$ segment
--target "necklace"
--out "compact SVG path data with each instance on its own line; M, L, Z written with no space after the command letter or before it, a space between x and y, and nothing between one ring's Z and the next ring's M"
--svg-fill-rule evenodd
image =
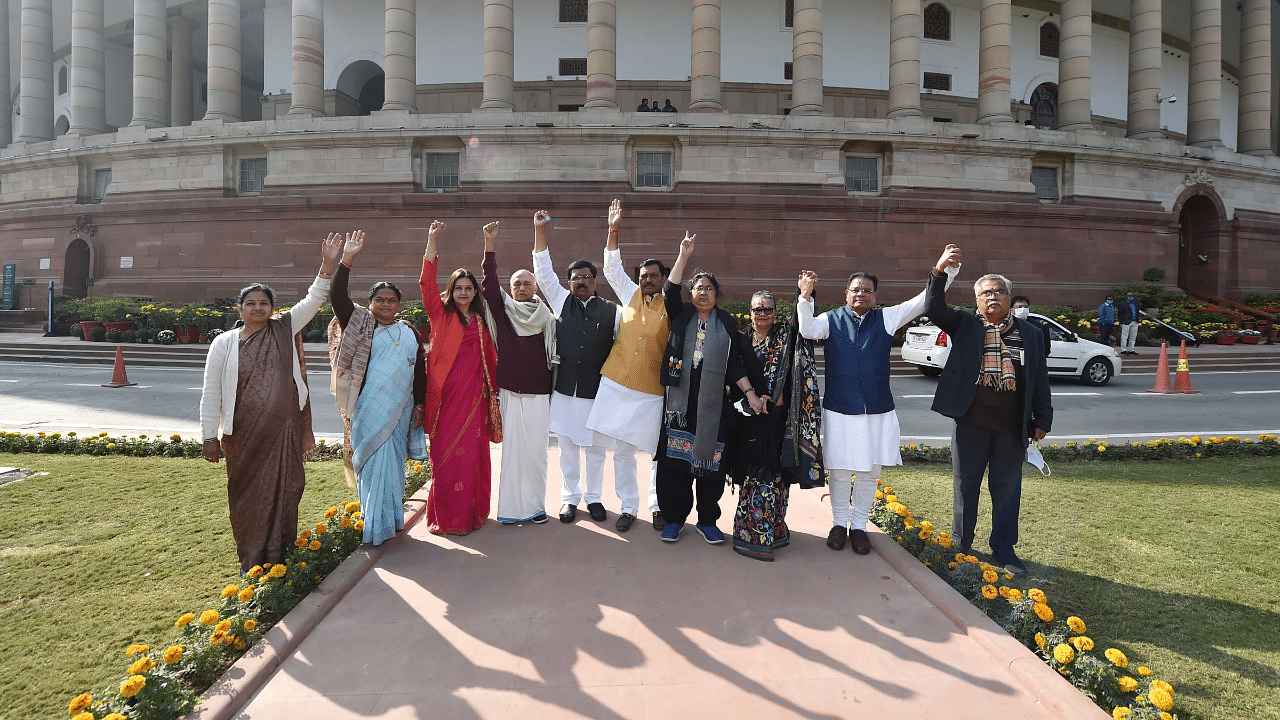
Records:
M394 339L394 343L397 347L402 343L400 342L401 336L401 323L397 322L394 322L394 326L396 329L396 334ZM390 325L384 327L388 328L387 331L389 334L390 330Z

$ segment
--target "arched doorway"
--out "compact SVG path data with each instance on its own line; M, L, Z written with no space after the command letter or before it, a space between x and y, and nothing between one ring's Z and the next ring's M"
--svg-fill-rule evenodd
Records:
M336 90L350 100L344 103L344 98L340 97L336 111L336 115L368 115L375 111L381 110L384 103L385 93L385 77L382 69L377 63L367 60L357 60L349 65L342 71L336 84Z
M87 294L91 259L90 248L84 239L76 238L69 243L66 250L64 260L64 269L62 294L75 298L85 298Z
M1042 83L1032 92L1029 102L1031 108L1030 123L1038 129L1050 130L1056 129L1058 110L1058 95L1057 86L1052 83Z
M1184 198L1178 214L1178 233L1179 245L1178 286L1184 290L1201 292L1223 298L1226 289L1224 279L1229 261L1223 246L1224 221L1222 208L1216 197L1208 191L1199 191Z

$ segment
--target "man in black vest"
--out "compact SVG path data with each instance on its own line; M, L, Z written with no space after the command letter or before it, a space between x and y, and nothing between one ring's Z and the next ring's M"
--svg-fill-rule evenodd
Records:
M1013 551L1018 539L1018 522L1023 464L1029 438L1040 441L1051 429L1053 412L1041 329L1010 313L1011 281L1000 275L985 275L974 284L978 312L948 307L945 301L945 268L941 262L931 271L926 292L926 313L934 324L949 335L952 346L934 397L932 410L955 420L952 444L953 472L953 536L959 540L962 552L971 553L983 475L989 466L988 485L992 500L992 530L989 540L994 564L1013 574L1026 574L1026 567Z
M562 285L556 276L547 247L545 224L536 224L533 260L536 280L549 305L557 314L557 353L560 359L552 392L550 430L558 435L562 478L560 520L565 523L574 522L578 503L585 501L592 520L603 521L608 516L601 499L607 438L600 437L586 425L600 382L602 368L611 351L621 318L621 306L597 296L595 291L597 268L587 260L578 260L570 265L566 274L569 287ZM636 494L633 486L628 493L626 488L617 488L620 497ZM581 457L586 452L586 470L584 479Z

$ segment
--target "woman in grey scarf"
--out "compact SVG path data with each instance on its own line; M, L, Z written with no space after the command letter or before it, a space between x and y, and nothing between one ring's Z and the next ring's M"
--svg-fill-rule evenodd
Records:
M663 291L671 329L660 378L665 390L663 425L658 446L657 492L661 515L666 521L661 540L676 543L696 500L696 529L710 545L724 543L724 534L715 526L720 514L719 502L725 486L725 441L733 422L733 409L726 389L741 391L754 414L767 412L767 398L756 391L764 385L748 343L737 330L734 318L717 305L723 295L714 275L698 268L688 282L691 302L683 302L680 283L694 247L695 236L686 235Z

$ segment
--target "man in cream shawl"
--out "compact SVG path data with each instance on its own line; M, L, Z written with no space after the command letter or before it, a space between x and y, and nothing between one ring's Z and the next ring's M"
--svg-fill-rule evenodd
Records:
M503 438L497 519L507 525L525 522L544 523L548 517L545 510L552 368L558 361L556 354L556 323L554 314L546 303L537 296L537 284L532 273L524 269L517 270L510 276L510 293L503 291L498 278L495 244L498 233L498 221L483 227L485 246L482 287L486 303L493 309L498 353L497 381L503 428Z

